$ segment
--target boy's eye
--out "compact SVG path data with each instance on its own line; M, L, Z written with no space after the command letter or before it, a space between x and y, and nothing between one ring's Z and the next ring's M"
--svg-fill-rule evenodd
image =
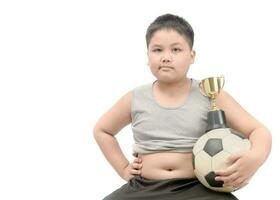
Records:
M179 48L173 48L173 51L176 52L180 52L182 50Z
M174 52L178 52L183 51L179 48L173 48L172 51ZM162 49L158 48L151 50L154 52L162 52Z
M151 50L154 52L161 52L161 49L158 48L156 49Z

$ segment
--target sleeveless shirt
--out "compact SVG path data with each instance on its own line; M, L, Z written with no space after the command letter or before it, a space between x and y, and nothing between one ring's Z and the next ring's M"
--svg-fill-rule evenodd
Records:
M195 79L191 78L191 84L189 92L183 104L176 107L162 107L156 100L153 93L153 86L156 81L136 87L132 90L133 94L131 108L132 123L131 124L133 136L135 142L132 147L133 151L132 155L136 157L139 154L143 154L167 151L170 152L191 152L194 145L200 136L201 136L205 133L207 126L207 114L210 108L211 103L209 98L202 95L199 88L199 81Z

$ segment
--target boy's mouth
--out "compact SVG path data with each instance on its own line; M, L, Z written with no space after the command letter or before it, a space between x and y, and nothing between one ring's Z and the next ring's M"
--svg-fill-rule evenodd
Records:
M173 67L169 66L159 66L159 69L166 68L173 69Z

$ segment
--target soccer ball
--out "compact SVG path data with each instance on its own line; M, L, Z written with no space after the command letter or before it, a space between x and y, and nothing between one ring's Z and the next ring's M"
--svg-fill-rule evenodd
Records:
M220 192L231 192L236 189L232 187L223 187L223 181L216 181L215 178L216 176L214 172L217 170L226 169L229 165L225 163L226 159L232 154L245 150L249 150L251 148L251 144L249 140L243 137L241 134L230 128L217 128L219 129L214 129L206 133L200 137L194 146L193 151L193 166L194 172L199 181L205 186L210 189Z

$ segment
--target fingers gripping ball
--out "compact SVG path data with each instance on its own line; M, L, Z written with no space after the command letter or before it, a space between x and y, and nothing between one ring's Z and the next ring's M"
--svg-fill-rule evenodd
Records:
M230 187L223 187L223 181L216 181L215 178L216 176L214 172L217 170L226 169L229 165L225 162L229 156L240 151L249 150L251 147L250 141L234 130L229 128L220 128L218 129L214 129L206 133L200 137L194 146L193 151L193 164L194 172L199 181L205 186L210 189L220 192L231 192L237 189L236 188Z

